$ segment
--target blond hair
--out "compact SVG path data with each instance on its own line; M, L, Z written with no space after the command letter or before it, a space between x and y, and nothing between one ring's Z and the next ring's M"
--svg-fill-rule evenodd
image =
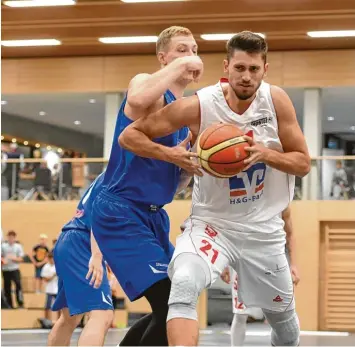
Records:
M170 42L172 37L180 35L185 36L191 36L192 32L188 29L184 27L178 26L172 26L160 32L156 45L156 52L157 54L168 46Z

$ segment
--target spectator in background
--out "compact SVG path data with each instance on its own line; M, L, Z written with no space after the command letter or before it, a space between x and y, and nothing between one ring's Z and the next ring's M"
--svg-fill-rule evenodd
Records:
M41 276L46 283L46 288L45 290L46 294L45 315L45 319L51 320L51 309L56 297L58 293L58 278L56 272L53 256L52 252L49 252L47 257L48 261L43 267L41 272ZM60 315L60 311L58 311L58 319Z
M6 163L6 167L5 165L3 175L5 177L8 190L8 199L17 199L19 179L19 175L20 169L24 169L24 163ZM23 159L24 157L22 153L18 149L18 145L15 143L11 143L9 147L9 151L7 153L3 153L2 158L3 160L12 159Z
M72 164L69 162L62 162L62 184L64 195L63 193L65 201L66 200L71 200L72 188ZM64 152L62 159L70 159L71 157L70 153L68 152Z
M57 239L53 239L52 242L52 248L51 252L53 252L55 247L55 245L57 241Z
M51 198L47 195L51 193L52 185L52 175L51 171L48 167L46 162L41 162L39 168L38 166L35 170L35 179L34 183L36 191L34 195L34 199L42 200L48 200Z
M11 293L11 286L13 281L15 283L16 291L16 297L17 303L19 308L23 308L23 296L21 282L21 276L19 268L19 263L22 262L24 254L22 246L18 243L16 243L16 237L17 235L15 231L9 231L7 235L7 242L1 243L1 254L2 272L4 284L4 292L6 300L11 309L13 305Z
M35 245L33 248L32 256L30 256L30 258L35 267L35 289L36 293L40 293L42 290L42 283L41 272L44 265L46 264L49 251L49 249L47 245L47 240L48 238L46 234L41 234L40 236L40 240L39 244Z
M55 164L54 165L52 171L52 191L53 197L54 195L56 200L59 195L59 187L61 179L60 178L61 172L61 168L59 164L57 163Z
M348 195L347 193L349 189L348 185L348 181L347 174L344 168L341 160L337 160L336 165L336 169L333 174L331 190L330 196L337 200L339 200L348 199Z

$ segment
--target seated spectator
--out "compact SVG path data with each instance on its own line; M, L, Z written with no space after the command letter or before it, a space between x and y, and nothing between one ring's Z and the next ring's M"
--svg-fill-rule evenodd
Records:
M30 256L31 260L35 267L35 289L36 293L38 293L42 292L42 283L41 272L43 267L46 263L47 261L47 257L49 252L49 248L47 246L47 240L48 238L46 234L41 234L40 236L40 240L39 244L35 245L33 248L32 256Z
M7 242L1 243L1 256L2 272L4 284L4 294L6 301L10 308L13 308L13 303L11 293L11 286L13 281L15 283L16 291L16 298L19 309L23 307L23 296L21 282L21 276L19 268L19 263L22 262L24 254L22 246L18 243L16 243L16 239L17 235L15 231L9 231L7 235Z

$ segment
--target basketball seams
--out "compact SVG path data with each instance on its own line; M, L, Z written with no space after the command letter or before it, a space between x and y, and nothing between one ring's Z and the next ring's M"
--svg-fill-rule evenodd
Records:
M225 145L232 140L237 138L230 139L222 142L218 144L207 150L202 150L204 149L199 148L198 153L200 154L201 160L208 161L210 156L214 155L214 154L219 152L225 149L238 144L247 143L247 142L242 136L239 137L239 141L233 143L228 146Z
M211 133L207 135L203 142L203 144L201 144L201 148L204 150L208 150L215 146L214 145L210 147L206 148L204 148L204 146L210 136L217 131L221 129L221 128L226 126L227 127L231 126L233 127L235 125L231 124L227 124L221 123L223 124L218 124L218 128L217 126ZM210 128L207 128L202 132L200 136L202 137L203 133ZM226 141L236 137L237 136L234 136L229 139L226 139Z
M212 161L209 159L207 160L203 158L201 158L201 160L206 161L213 164L232 164L240 162L245 160L247 158L240 159L242 160L238 160L231 162L220 162ZM215 152L213 152L213 155L226 149L235 145L236 144L231 144L230 146L224 147L220 149ZM240 142L237 144L246 143L247 143L247 141L242 141L244 142ZM209 157L212 156L211 154Z
M236 161L228 162L220 162L217 157L211 161L211 157L215 155L224 157L225 160L233 160L234 158L232 152L234 147L246 148L248 142L244 139L243 134L240 129L233 124L221 124L216 124L206 128L200 135L197 141L197 145L198 161L202 168L214 177L226 179L234 176L239 173L231 174L223 171L223 165L241 166L246 158L247 153L242 154L243 159L240 159L235 156ZM208 142L212 134L214 134L211 141L212 145L207 148L203 148ZM219 142L212 139L216 136L218 137L224 142ZM225 151L226 149L228 154L226 158L221 152ZM240 132L234 132L233 127L236 127ZM216 134L217 130L221 129L222 133L220 134ZM206 134L207 130L212 130L210 133ZM231 132L235 134L228 138ZM204 135L206 135L202 142L201 140ZM218 167L222 164L222 168ZM235 169L238 170L237 166Z
M215 176L219 178L229 178L232 176L228 175L224 175L217 172L210 167L208 161L205 162L208 168L208 169L210 172L211 173Z

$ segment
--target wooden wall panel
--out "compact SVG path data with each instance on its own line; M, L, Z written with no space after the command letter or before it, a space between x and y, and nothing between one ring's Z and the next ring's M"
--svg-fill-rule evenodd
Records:
M125 91L131 78L138 73L156 71L159 67L155 56L150 55L141 55L139 56L85 57L26 59L8 59L2 60L2 94L40 93L85 92L110 92ZM274 84L289 87L342 86L355 85L355 50L331 50L323 51L269 52L269 59L270 66L267 81ZM224 54L217 53L215 54L202 54L201 56L205 64L204 76L198 84L192 88L200 88L211 84L215 84L218 79L223 76L223 64Z
M2 228L5 235L8 230L15 230L17 233L17 237L23 246L25 253L31 252L32 248L39 240L39 235L43 233L47 234L50 242L57 237L63 225L72 218L75 214L77 202L73 201L41 202L19 202L5 201L1 203L2 211L1 210L2 223Z
M104 60L103 79L104 81L104 92L124 91L126 90L130 81L132 77L139 73L153 73L159 69L159 64L157 61L155 56L148 55L146 56L142 56L138 58L137 56L127 56L105 57Z
M268 83L282 86L283 84L284 86L283 65L283 58L284 56L282 52L272 52L268 53L268 59L269 67L266 78L265 79Z
M333 222L338 221L355 221L355 201L337 201L335 205L331 203L325 201L318 204L318 208L319 218L320 221L329 221Z
M297 264L301 280L299 284L295 289L296 305L297 312L300 319L301 329L306 330L318 330L318 314L319 302L318 298L319 292L319 238L318 203L311 201L293 201L291 211L294 231L296 239L296 254Z
M72 60L68 58L61 58L54 61L50 59L22 60L19 65L18 85L19 93L26 93L29 89L40 90L44 92L80 92L83 87L88 91L101 91L103 88L103 58L79 58Z
M1 85L2 93L7 93L14 94L18 93L18 82L19 60L10 60L2 59L1 62Z
M305 87L310 87L341 86L355 86L355 50L335 50L333 51L313 51L285 52L283 53L284 59L283 69L284 81L284 86Z
M323 222L321 231L322 235L321 241L322 249L320 256L321 261L324 265L321 274L322 279L321 284L322 291L320 296L321 300L320 305L320 326L322 330L335 330L355 332L355 323L354 325L355 314L355 222Z

